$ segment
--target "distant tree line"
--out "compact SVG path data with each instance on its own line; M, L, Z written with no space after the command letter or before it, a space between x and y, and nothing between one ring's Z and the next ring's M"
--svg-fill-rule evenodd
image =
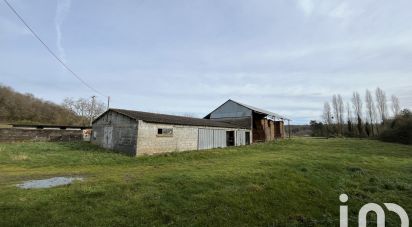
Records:
M300 137L311 136L312 134L311 126L309 125L288 125L286 129L288 131L290 126L291 137L292 136L296 136Z
M15 91L10 87L0 85L0 123L13 123L36 124L48 124L71 125L89 125L90 119L102 113L105 109L104 104L80 98L76 100L72 98L66 98L62 105L56 104L52 102L43 100L35 97L31 94L23 94Z
M412 143L410 133L412 132L410 111L406 109L401 111L399 99L396 95L391 95L390 109L389 107L386 93L378 87L373 93L369 90L365 91L364 100L358 92L353 92L351 100L344 104L344 100L340 94L333 95L331 102L325 102L323 108L322 121L311 121L310 124L312 131L312 136L318 136L333 137L340 136L353 137L388 138L395 139L395 136L388 136L396 132L402 134L403 139L399 139L392 142ZM402 129L405 131L401 133Z

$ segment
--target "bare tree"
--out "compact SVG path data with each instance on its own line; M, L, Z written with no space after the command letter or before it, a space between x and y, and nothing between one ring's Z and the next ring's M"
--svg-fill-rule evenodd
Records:
M85 125L85 119L87 116L87 100L83 98L80 98L76 100L72 98L65 98L63 101L62 106L71 111L81 118L81 122L79 122L83 125Z
M352 113L349 102L346 103L347 115L347 121L348 133L351 134L353 133L352 122Z
M338 95L333 95L332 102L333 110L337 125L338 132L342 135L343 135L343 124L344 106L342 97L339 93Z
M337 99L338 110L339 114L339 118L338 121L339 119L340 131L341 135L343 135L343 131L344 119L343 120L344 114L344 105L342 97L340 94L338 94Z
M378 87L375 92L376 97L377 107L380 117L382 123L384 123L385 120L387 115L387 103L386 94L383 90Z
M329 102L325 102L324 104L323 113L322 117L324 122L326 125L327 133L327 137L329 137L329 130L330 124L331 126L333 122L333 118L331 108Z
M329 102L325 102L324 105L323 114L322 116L325 124L331 124L333 123L332 120L333 119L331 109Z
M374 125L373 127L376 117L376 109L371 92L367 89L365 93L365 100L366 104L367 118L369 121L370 122L372 135L374 135Z
M100 115L106 110L106 106L105 103L93 100L91 100L88 105L87 113L87 117L90 119L94 119Z
M397 96L393 95L391 97L392 103L391 108L392 106L392 110L394 117L395 117L400 114L400 105L399 98Z
M337 95L333 95L332 102L333 113L336 123L337 128L337 132L340 132L340 122L339 120L340 118L339 113L340 115L338 104L338 100Z
M362 124L362 109L363 105L362 101L358 92L355 92L353 93L352 102L355 114L357 121L357 126L359 135L362 135L363 131Z
M96 102L92 99L79 98L76 100L72 98L65 98L62 105L67 109L71 111L82 118L81 123L81 124L85 125L88 119L93 119L95 118L105 111L106 108L104 103L102 102Z

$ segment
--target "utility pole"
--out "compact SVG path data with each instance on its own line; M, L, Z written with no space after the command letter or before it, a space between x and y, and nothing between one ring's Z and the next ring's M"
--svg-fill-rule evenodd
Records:
M95 100L96 96L92 95L94 96L91 97L92 99L90 114L90 126L92 126L94 111Z
M107 101L107 111L110 107L110 96L106 97L108 98Z
M288 134L290 140L291 137L291 133L290 126L290 121L288 118L288 132L289 136Z

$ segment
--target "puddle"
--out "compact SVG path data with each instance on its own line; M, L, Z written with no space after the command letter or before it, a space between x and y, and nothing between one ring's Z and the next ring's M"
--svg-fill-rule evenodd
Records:
M55 177L47 179L39 180L26 181L21 184L19 184L16 186L22 189L33 189L50 188L58 186L67 185L71 184L72 182L77 180L79 181L83 181L83 177Z

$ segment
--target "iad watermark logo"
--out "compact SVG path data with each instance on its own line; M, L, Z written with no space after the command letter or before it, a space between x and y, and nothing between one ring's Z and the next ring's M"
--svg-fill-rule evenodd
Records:
M377 219L377 227L385 227L385 212L381 206L375 203L368 203L362 207L359 211L358 218L359 227L367 227L367 215L370 211L376 213ZM400 217L401 223L401 227L409 227L409 219L407 214L405 210L400 206L396 204L392 203L384 203L385 207L390 211L396 213ZM342 205L340 208L340 227L348 227L348 206ZM348 200L348 196L345 194L340 194L339 199L342 203L346 203Z

